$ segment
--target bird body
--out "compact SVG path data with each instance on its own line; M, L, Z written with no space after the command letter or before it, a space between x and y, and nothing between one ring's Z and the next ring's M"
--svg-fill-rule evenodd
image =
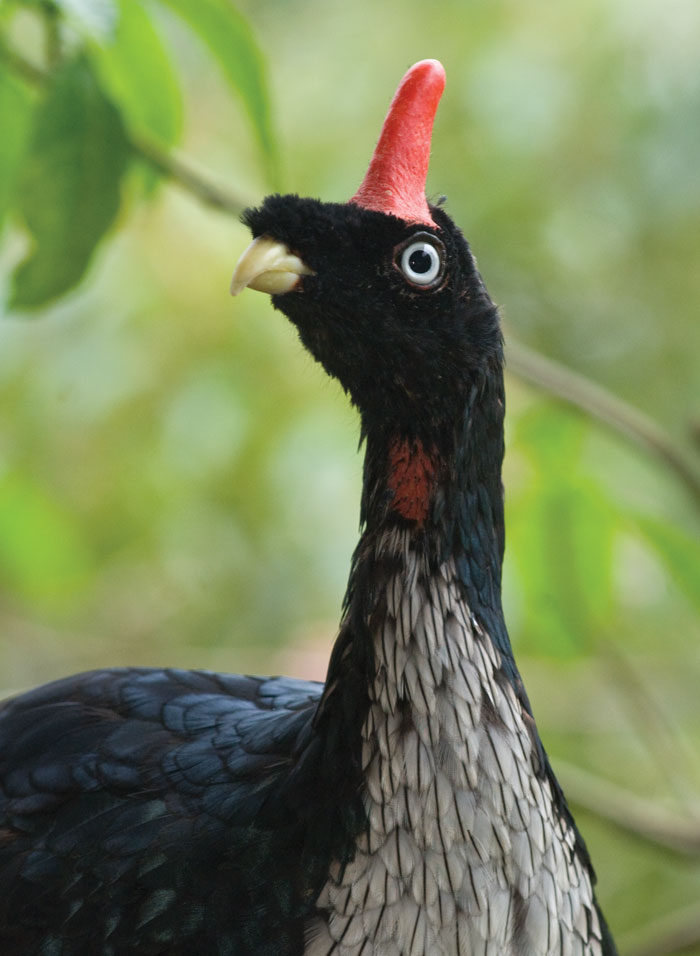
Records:
M425 60L411 69L397 92L365 181L348 205L274 195L244 217L255 238L234 274L233 292L248 286L272 293L272 301L296 326L302 343L345 388L360 414L366 451L361 509L362 534L353 559L341 623L324 685L298 681L159 670L112 670L76 676L22 695L0 708L0 952L7 956L185 956L615 956L615 947L596 903L591 862L544 752L508 639L500 596L504 537L502 485L504 399L500 323L466 242L444 210L426 203L424 190L430 132L445 76L439 63Z
M295 919L301 904L292 891L304 841L305 815L312 810L313 791L305 794L290 778L296 755L304 750L320 685L193 672L125 669L93 672L52 683L4 705L1 722L0 951L7 956L39 954L62 956L120 956L124 954L300 954L304 927ZM311 771L312 751L305 756Z

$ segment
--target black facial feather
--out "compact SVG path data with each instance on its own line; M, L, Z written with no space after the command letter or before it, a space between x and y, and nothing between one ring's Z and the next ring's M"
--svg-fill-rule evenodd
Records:
M303 344L343 386L362 413L364 431L392 416L394 432L428 438L454 423L474 382L489 374L500 374L502 347L497 311L484 287L465 239L444 210L432 207L436 228L408 224L398 218L351 204L332 204L290 195L269 197L260 208L245 212L244 220L256 238L264 234L284 243L316 273L304 278L298 290L271 298L296 326ZM445 279L437 289L420 289L409 283L396 264L398 252L414 234L437 235L446 249Z

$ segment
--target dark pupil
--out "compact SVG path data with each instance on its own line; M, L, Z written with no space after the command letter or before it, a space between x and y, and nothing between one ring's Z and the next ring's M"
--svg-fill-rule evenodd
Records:
M424 274L430 271L433 264L433 260L431 255L422 248L411 253L408 260L411 270L417 274Z

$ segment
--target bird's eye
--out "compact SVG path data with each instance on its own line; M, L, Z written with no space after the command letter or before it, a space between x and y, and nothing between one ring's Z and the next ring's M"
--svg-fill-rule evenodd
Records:
M439 285L444 274L445 264L445 249L442 243L436 237L429 233L418 233L400 247L395 261L397 266L407 281L413 285L425 289L435 288Z

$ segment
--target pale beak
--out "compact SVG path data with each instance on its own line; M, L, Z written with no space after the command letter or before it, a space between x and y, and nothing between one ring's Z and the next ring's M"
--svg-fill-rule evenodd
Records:
M266 236L261 236L254 240L243 253L235 269L230 287L231 295L235 296L247 287L259 291L275 295L291 291L299 282L301 276L314 274L310 268L284 244Z

